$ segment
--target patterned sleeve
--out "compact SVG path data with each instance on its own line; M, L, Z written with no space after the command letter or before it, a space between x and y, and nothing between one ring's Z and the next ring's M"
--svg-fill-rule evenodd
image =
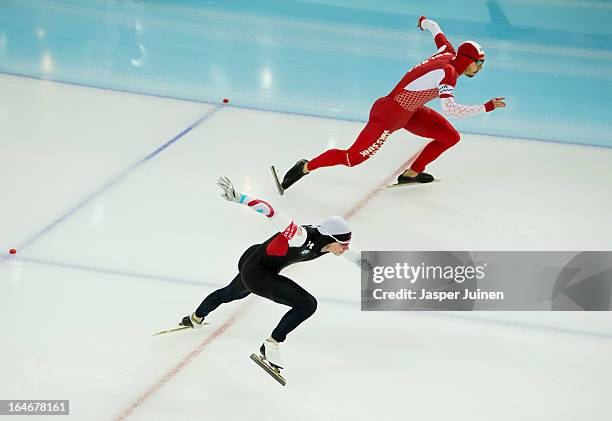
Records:
M463 105L455 102L454 94L454 90L457 78L455 70L450 66L445 66L445 76L440 83L438 87L442 113L446 115L461 118L467 117L479 114L486 111L484 105Z
M290 218L288 216L276 209L269 203L263 200L255 198L255 197L242 194L241 196L240 203L267 217L273 224L288 242L290 247L298 247L304 244L307 236L304 230Z
M463 118L476 115L482 113L486 111L484 105L465 105L459 104L455 102L454 96L448 96L446 97L440 97L442 113L446 115Z

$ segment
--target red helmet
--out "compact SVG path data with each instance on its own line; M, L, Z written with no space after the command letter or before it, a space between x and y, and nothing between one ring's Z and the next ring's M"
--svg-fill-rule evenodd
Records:
M453 63L458 75L463 73L468 66L473 62L477 60L484 60L484 51L481 46L477 43L473 41L465 41L458 47L456 56Z

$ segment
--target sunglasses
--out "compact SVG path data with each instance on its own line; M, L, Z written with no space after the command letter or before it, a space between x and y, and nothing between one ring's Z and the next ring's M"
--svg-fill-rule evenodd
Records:
M464 56L469 58L474 61L477 65L481 66L483 65L485 60L483 59L477 59L465 54L461 54Z
M339 243L347 248L350 243L350 240L346 241L339 240L339 239L334 236L330 234L327 234L332 238L338 243Z

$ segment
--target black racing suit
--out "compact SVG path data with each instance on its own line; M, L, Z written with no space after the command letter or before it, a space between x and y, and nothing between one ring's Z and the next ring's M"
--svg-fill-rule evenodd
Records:
M302 246L296 247L289 247L284 255L277 255L272 242L283 234L277 233L262 244L253 245L244 252L239 260L238 267L239 272L229 285L212 293L205 298L195 312L197 317L205 317L221 304L244 298L251 293L267 298L275 302L289 306L292 308L284 315L271 335L274 340L281 342L285 340L286 336L300 324L314 313L317 307L317 301L312 295L292 280L279 274L281 270L290 265L315 259L327 253L320 251L324 246L334 241L330 237L320 234L314 226L302 226L308 236Z

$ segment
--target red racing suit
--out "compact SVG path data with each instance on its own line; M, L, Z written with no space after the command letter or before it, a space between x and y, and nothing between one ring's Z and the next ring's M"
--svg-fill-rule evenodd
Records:
M421 28L428 29L432 34L438 50L435 54L409 70L392 91L386 96L378 99L372 106L368 123L348 150L332 149L309 161L307 168L311 171L318 168L338 165L355 166L368 159L380 149L391 133L402 128L416 135L431 139L409 168L419 173L442 153L459 141L460 136L456 129L439 113L424 105L435 98L440 98L443 113L461 118L493 110L491 105L461 105L454 102L454 90L458 77L465 69L465 64L457 67L456 53L453 47L434 21L424 19Z

